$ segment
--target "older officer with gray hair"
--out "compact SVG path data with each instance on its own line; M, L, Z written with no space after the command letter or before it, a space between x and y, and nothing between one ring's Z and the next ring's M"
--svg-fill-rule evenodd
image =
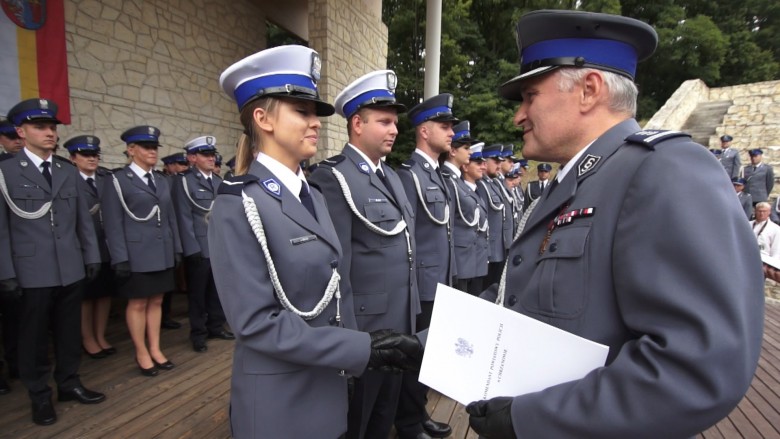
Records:
M390 70L381 70L366 74L349 85L337 96L335 102L336 112L347 120L349 141L340 154L321 162L308 180L322 191L344 253L340 272L349 282L352 290L358 329L365 332L388 328L407 334L415 333L415 320L420 308L414 264L414 217L400 180L394 170L381 161L391 151L397 134L397 115L407 109L395 99L396 75ZM355 380L354 392L349 406L347 438L386 438L392 427L401 387L401 374L370 370Z
M9 117L16 126L18 135L25 141L25 147L12 158L0 162L0 260L0 293L20 294L19 319L21 324L18 351L19 373L32 401L32 421L40 425L52 425L57 419L51 400L52 389L47 385L51 368L48 358L48 338L50 329L54 339L56 363L54 378L58 388L58 400L92 404L102 402L106 395L83 388L78 373L81 353L80 314L84 278L93 280L100 271L100 255L95 231L85 197L78 189L79 171L69 162L53 155L57 139L57 105L53 101L35 98L20 102L10 110Z
M216 195L216 190L222 179L214 173L216 146L216 138L212 136L201 136L186 142L185 149L193 167L173 178L173 195L180 238L182 243L187 279L188 310L190 325L190 339L194 351L201 353L207 350L206 338L232 340L236 337L224 328L226 320L221 306L212 274L209 249L207 239L208 224L207 217L211 211Z
M606 364L581 378L532 393L474 402L467 406L472 428L485 438L678 438L694 436L717 422L735 407L750 385L760 352L763 321L763 281L758 247L728 178L713 155L679 131L643 131L633 118L638 92L633 80L637 61L649 58L657 45L657 34L648 24L626 17L573 11L535 11L522 16L516 28L522 52L520 74L498 90L503 97L521 102L513 122L524 129L524 157L561 164L555 184L545 191L507 255L506 290L490 289L482 296L507 308L609 347ZM668 191L668 181L675 180L675 191Z

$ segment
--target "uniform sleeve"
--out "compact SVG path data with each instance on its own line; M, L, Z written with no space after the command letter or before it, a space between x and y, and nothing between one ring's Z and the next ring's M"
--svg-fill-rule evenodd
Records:
M418 212L419 206L417 192L412 178L411 171L407 169L400 168L397 173L401 181L404 191L412 209L416 219Z
M261 247L251 230L245 215L241 197L232 195L219 195L216 200L208 230L208 237L213 272L220 299L230 326L236 333L239 341L247 350L262 353L264 357L281 362L305 366L328 367L345 370L352 375L361 375L367 365L370 351L370 336L366 333L334 326L312 327L300 317L282 308L276 299L266 263L262 255Z
M0 264L0 280L10 279L16 277L14 266L13 268L10 238L10 226L9 215L12 214L6 202L5 198L0 194L0 260L5 261Z
M184 184L185 175L178 175L171 178L173 201L175 209L180 241L184 256L189 256L202 251L194 233L194 223L192 211L192 207L185 191Z
M611 267L620 316L631 338L623 343L611 364L593 371L582 379L514 398L511 414L517 438L678 438L693 436L726 416L738 403L749 387L760 352L763 320L763 284L762 267L756 242L730 186L715 162L704 158L705 150L697 151L690 143L652 152L634 175L626 192L615 231ZM668 191L667 184L672 177L678 180L675 191ZM685 172L689 163L697 163L697 172Z
M766 185L767 195L771 195L774 185L774 174L773 167L768 165L767 168L766 181Z
M86 197L83 191L77 190L78 205L77 210L77 234L81 245L84 264L94 264L101 263L100 249L98 241L98 237L93 220L89 212L89 208ZM74 182L78 184L81 178L75 169L70 178L78 179Z
M106 240L112 265L129 261L129 256L125 239L124 220L125 214L115 187L115 182L116 176L111 176L107 178L106 187L101 196L101 202Z
M740 171L742 168L741 160L739 154L738 150L734 156L733 161L734 165L732 169L732 173L731 177L734 178L739 176L740 175ZM744 171L741 173L744 174Z
M339 272L342 278L346 280L351 279L352 256L352 213L345 199L341 188L332 172L331 168L326 166L320 166L314 172L309 179L319 187L320 191L325 199L328 210L342 249L342 260L339 266ZM344 282L346 287L350 289L349 282Z

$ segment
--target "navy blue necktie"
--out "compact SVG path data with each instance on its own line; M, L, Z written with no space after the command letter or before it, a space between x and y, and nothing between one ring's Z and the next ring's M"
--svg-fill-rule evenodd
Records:
M309 188L307 184L303 183L299 194L300 200L303 205L309 212L314 218L316 221L317 217L314 207Z
M50 165L50 163L46 161L45 161L41 163L42 170L42 174L46 180L49 184L50 187L52 187L52 177L49 169Z
M382 170L381 168L377 168L376 173L377 177L378 176L382 183L388 191L393 197L395 200L396 196L390 184L387 180L386 176Z
M91 189L94 195L96 196L99 194L98 193L94 178L90 177L89 176L86 180L86 181L88 185Z
M146 178L148 182L148 186L152 189L153 192L156 192L156 187L153 181L153 179L151 173L146 173L145 178Z

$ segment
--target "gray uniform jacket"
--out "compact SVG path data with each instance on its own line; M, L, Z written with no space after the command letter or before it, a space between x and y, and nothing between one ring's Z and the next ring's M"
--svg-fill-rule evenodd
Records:
M489 226L489 248L489 262L500 262L505 260L506 250L504 246L503 231L504 217L511 214L509 211L509 207L504 204L503 198L497 188L489 177L485 176L481 180L477 181L477 193L483 201L487 211Z
M730 147L722 151L719 160L721 164L730 178L738 177L741 167L741 162L739 152L736 148Z
M281 285L292 305L303 311L311 311L322 297L334 266L340 265L341 247L322 196L316 189L310 190L318 221L304 207L264 165L254 161L248 174L224 182L220 187L210 221L208 236L214 279L227 319L236 336L231 385L231 424L234 438L337 438L347 430L347 378L340 371L359 376L368 364L370 339L367 333L336 327L337 302L335 297L318 317L308 321L282 308L274 291L262 249L248 222L242 201L241 189L255 202L263 223L268 245ZM343 327L356 329L352 297L348 289L342 289L340 311Z
M738 193L737 193L740 203L745 213L748 220L752 219L754 207L753 207L752 198L750 194L743 191Z
M542 193L552 182L551 180L548 180L544 189L541 186L541 181L537 180L529 182L527 186L526 193L524 199L524 208L526 208L535 200L539 197Z
M341 154L323 161L310 177L312 184L319 187L326 200L328 210L341 244L343 252L340 274L349 281L352 292L358 328L363 331L383 329L393 329L405 333L415 333L416 316L420 311L419 296L414 268L414 217L400 180L396 173L384 164L382 169L391 188L387 188L359 154L351 146L346 146ZM334 168L343 175L355 207L366 220L385 231L390 231L402 220L406 222L410 240L403 231L393 236L383 236L371 230L355 215L347 204L346 197L333 172ZM411 249L407 249L407 242L411 244Z
M768 197L774 186L774 172L772 166L765 163L761 163L757 166L749 165L744 167L744 176L746 183L744 191L751 195L753 203L768 201Z
M629 136L648 138L632 118L616 125L596 140L558 186L533 211L522 234L509 251L505 307L609 347L607 366L592 371L583 378L514 398L511 410L516 437L585 438L677 438L693 436L729 414L749 387L761 349L763 319L763 275L757 244L728 179L710 152L685 137L658 136L653 142L623 141ZM539 250L552 219L574 211L580 212L570 223L555 227L542 255ZM482 294L484 298L495 299L493 287ZM677 180L676 191L668 191L668 181ZM690 163L696 163L697 172L690 172Z
M410 204L414 210L416 250L416 272L421 301L434 301L437 282L450 286L452 278L456 273L453 244L451 238L451 231L453 216L450 210L449 225L439 225L431 220L423 207L423 204L434 218L440 221L445 218L445 208L451 201L443 179L424 158L414 152L410 159L399 168L398 173ZM419 195L412 174L417 177L422 198Z
M110 180L112 176L109 172L98 169L94 176L97 193L93 192L93 190L79 174L78 189L85 197L97 237L101 262L110 262L110 257L103 225L101 201L101 197L107 188L106 183L110 184Z
M16 206L26 212L35 212L48 201L52 201L51 209L39 219L22 219L11 211L4 197L0 197L0 261L0 279L16 278L22 288L43 288L69 285L85 277L84 264L100 263L100 255L94 226L87 207L87 201L77 184L81 178L75 166L63 160L52 158L52 183L51 187L23 149L13 157L0 162L0 167L11 199Z
M458 279L471 279L487 275L488 268L488 216L485 204L475 191L468 187L464 181L453 174L449 176L450 192L455 200L451 214L455 216L455 224L453 235L455 260L458 267ZM478 215L477 223L471 226L466 223L474 223L475 215ZM478 231L481 227L485 231Z
M502 175L491 180L496 189L501 196L505 207L506 214L503 219L502 226L502 234L504 250L508 250L512 242L515 228L514 219L515 214L514 199L508 191L506 187L505 179Z
M179 235L181 240L184 257L200 252L203 258L209 258L210 256L207 240L207 233L208 225L207 216L211 207L216 195L217 188L222 181L220 177L213 173L211 186L198 169L192 168L172 178L173 188L173 197L178 225ZM188 192L185 192L185 180Z
M175 266L175 253L181 253L182 249L170 190L167 179L156 173L155 178L156 191L152 190L144 179L139 178L128 166L114 172L113 177L119 182L124 202L136 218L145 218L155 206L159 206L159 216L154 216L147 221L137 221L130 217L122 205L112 179L108 181L103 196L103 220L112 264L130 261L131 272L148 272L161 271Z

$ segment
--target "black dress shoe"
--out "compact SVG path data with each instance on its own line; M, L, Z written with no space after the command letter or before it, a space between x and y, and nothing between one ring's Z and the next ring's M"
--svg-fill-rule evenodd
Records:
M425 432L432 437L437 438L444 438L450 436L452 432L451 428L448 424L435 421L429 419L424 421L422 425Z
M108 348L102 349L102 351L100 351L106 355L106 356L115 354L117 351L115 347L110 347Z
M174 368L176 365L169 360L162 363L158 363L156 360L152 359L152 360L154 364L157 369L166 370L170 370Z
M32 419L35 424L46 426L46 425L50 425L55 423L57 419L51 400L39 403L33 402L32 405Z
M75 400L82 404L96 404L104 401L106 398L105 394L89 390L82 386L79 386L66 391L58 390L58 401L71 401Z
M202 353L206 352L208 349L205 341L193 341L192 345L195 352Z
M1 377L0 378L0 395L4 395L10 393L11 389L8 383Z
M207 338L212 339L232 340L236 339L233 333L229 331L223 329L223 330L217 332L213 332L209 333Z
M105 351L101 349L101 350L95 353L92 353L88 351L84 346L83 350L90 358L95 359L101 359L105 358L108 354L104 352Z
M155 366L153 366L150 368L143 368L137 358L136 357L136 362L140 371L141 374L145 376L152 377L158 375L159 372Z
M178 329L182 327L181 323L169 318L164 318L161 323L161 327L165 329Z

